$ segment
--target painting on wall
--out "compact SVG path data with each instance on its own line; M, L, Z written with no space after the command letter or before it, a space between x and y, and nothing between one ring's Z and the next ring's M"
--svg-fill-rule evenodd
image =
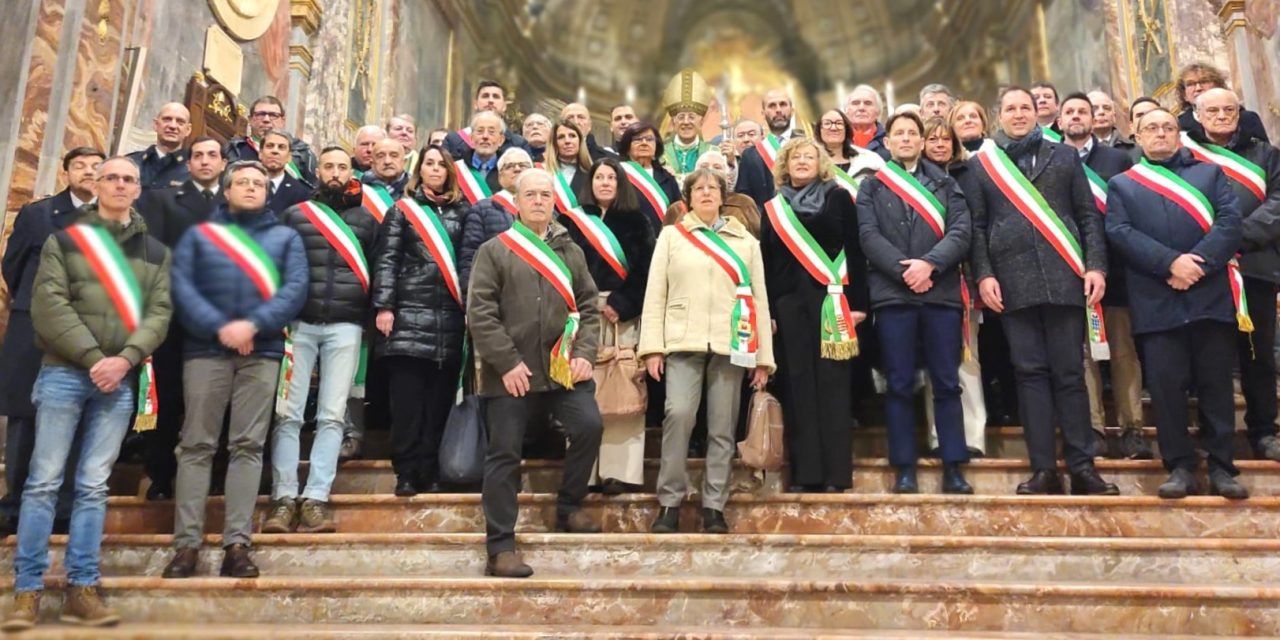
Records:
M1129 71L1130 95L1150 95L1160 99L1175 90L1174 65L1173 39L1170 28L1171 22L1167 0L1125 0L1119 4L1124 48L1125 64Z
M376 102L375 98L378 87L376 79L380 77L378 67L381 55L378 0L355 0L351 6L350 39L350 59L345 90L347 97L345 120L348 128L353 131L372 119L371 106Z

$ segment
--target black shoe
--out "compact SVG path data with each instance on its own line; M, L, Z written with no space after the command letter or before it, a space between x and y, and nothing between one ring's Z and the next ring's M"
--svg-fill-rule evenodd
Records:
M70 523L70 518L55 518L52 531L53 535L69 535Z
M601 487L601 491L603 494L613 496L620 495L627 492L628 488L626 484L619 480L614 478L605 478Z
M1028 480L1018 485L1016 491L1017 495L1060 495L1064 493L1061 477L1056 471L1042 470L1036 470Z
M965 479L958 464L949 463L943 465L942 492L948 494L974 494L974 489Z
M171 484L153 483L148 487L145 495L146 501L162 501L172 499L173 495L173 489Z
M897 468L895 484L892 488L892 492L896 494L914 494L919 492L915 466Z
M1261 438L1254 444L1253 448L1256 459L1266 459L1276 461L1280 461L1280 439L1273 435L1268 435Z
M838 494L843 493L848 489L832 485L828 485L824 487L824 492L830 494Z
M1158 496L1163 499L1181 499L1197 492L1197 483L1191 471L1181 468L1175 468L1167 480L1158 487L1157 492Z
M1112 496L1121 495L1117 485L1103 480L1098 474L1095 468L1091 467L1079 472L1070 474L1072 495L1103 495Z
M714 534L728 534L729 528L721 510L705 508L702 511L702 522L703 532Z
M650 529L651 533L657 533L661 534L672 533L677 533L679 530L679 507L660 507L658 515L652 524Z
M17 529L17 525L16 518L6 517L0 517L0 539L14 535L16 535Z
M803 494L804 493L823 493L825 489L823 485L800 485L790 485L788 489L789 493Z
M250 557L250 548L244 544L234 544L225 548L224 557L220 572L221 577L248 578L259 578L259 570Z
M1209 480L1210 494L1224 497L1233 500L1240 500L1247 499L1249 495L1247 489L1241 484L1228 472L1222 469L1214 469L1210 471Z
M970 459L980 459L985 457L985 453L981 450L975 447L970 447L967 447L967 449Z
M941 459L941 451L940 447L934 447L930 449L928 457L936 459Z
M1125 428L1119 438L1119 445L1120 455L1124 458L1134 460L1150 460L1154 457L1152 449L1143 436L1140 428L1130 426Z
M425 480L415 483L418 493L435 494L444 493L445 489L441 483L434 481L425 482Z
M416 496L419 492L416 482L408 477L399 476L394 491L394 495L401 497L409 497Z

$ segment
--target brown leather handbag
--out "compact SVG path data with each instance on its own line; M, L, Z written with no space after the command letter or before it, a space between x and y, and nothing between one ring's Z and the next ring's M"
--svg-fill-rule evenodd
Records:
M738 450L743 464L751 468L767 471L775 471L781 468L785 460L783 415L779 401L767 391L760 390L753 393L749 405L747 432L746 439L738 444Z
M619 332L618 323L611 323L613 339L612 345L601 345L597 356L593 375L596 385L595 397L602 417L608 418L631 417L644 414L647 404L647 387L644 380L645 371L638 358L634 347L620 347L618 336Z

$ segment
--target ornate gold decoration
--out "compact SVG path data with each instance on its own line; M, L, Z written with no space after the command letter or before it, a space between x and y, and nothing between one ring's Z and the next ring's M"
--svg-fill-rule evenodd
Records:
M269 27L275 16L280 0L209 0L210 6L219 23L233 36L242 41L249 41L259 38Z
M231 104L227 101L226 94L221 91L214 91L206 108L207 110L216 114L220 117L229 121L234 121Z
M317 0L290 0L290 13L292 24L303 29L304 33L308 36L314 36L317 32L322 20L323 10Z
M359 93L367 103L373 95L372 82L370 71L370 53L374 40L374 29L376 22L376 2L372 0L359 0L354 11L352 29L354 61L354 67L349 86L350 91Z
M1137 5L1138 9L1137 18L1142 29L1140 37L1140 57L1142 61L1142 67L1145 72L1150 70L1153 57L1157 55L1163 55L1165 51L1161 41L1163 37L1163 26L1155 16L1160 0L1140 0Z
M299 71L305 79L310 79L312 71L314 59L309 47L304 45L290 45L290 61L289 65L290 69Z
M713 97L709 87L701 75L688 67L680 71L669 83L662 97L664 108L669 116L674 117L677 113L691 111L700 116L704 116Z
M108 18L110 13L110 4L109 0L100 0L98 7L98 21L96 27L96 32L98 39L100 45L106 43L109 30Z

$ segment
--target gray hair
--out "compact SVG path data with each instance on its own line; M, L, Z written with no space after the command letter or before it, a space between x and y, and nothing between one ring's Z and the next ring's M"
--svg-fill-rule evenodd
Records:
M1194 112L1199 113L1202 107L1203 102L1209 97L1218 95L1218 92L1230 96L1236 106L1240 106L1240 101L1239 96L1232 91L1221 87L1214 87L1203 92L1196 97L1194 104Z
M372 135L376 134L380 139L388 137L385 129L375 124L370 124L361 127L357 130L356 135L357 140L361 135Z
M283 129L271 128L262 135L261 140L265 143L266 138L273 135L285 138L284 139L291 148L294 140L293 136Z
M530 154L523 149L518 147L511 147L501 155L497 162L496 166L499 171L503 170L506 166L523 160L531 165L533 164Z
M221 188L225 191L231 185L232 179L235 173L246 169L255 170L259 172L269 180L269 174L267 169L262 163L255 160L239 160L232 163L228 166L223 174Z
M926 95L940 93L946 95L953 104L955 100L955 94L945 84L939 83L932 83L923 87L919 94L919 102L923 104Z
M871 92L877 112L882 115L884 108L884 101L879 91L870 85L866 84L859 84L848 94L845 100L846 107L849 101L853 98L854 94L858 93L859 91L866 90Z
M505 119L500 114L494 111L479 111L479 112L474 113L469 123L473 129L478 118L485 116L490 116L498 120L500 124L500 129L504 134L507 130Z
M550 173L541 168L534 167L521 173L517 179L515 184L516 192L519 193L525 183L534 178L545 179L549 184L554 185L554 179Z
M753 120L749 118L739 118L733 125L731 130L736 131L737 128L743 124L749 123L755 125L759 131L763 134L764 132L764 126L760 122Z
M695 167L700 166L704 160L708 160L715 158L719 158L727 167L728 161L724 154L717 148L713 147L701 154L696 160Z
M552 123L550 118L538 112L528 114L521 124L526 124L533 120L542 120L549 128Z

